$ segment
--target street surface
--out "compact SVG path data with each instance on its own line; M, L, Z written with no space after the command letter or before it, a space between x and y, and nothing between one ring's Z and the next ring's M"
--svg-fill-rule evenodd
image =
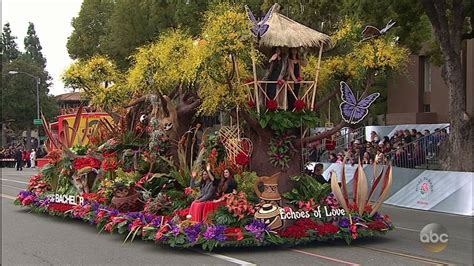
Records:
M356 241L350 247L343 242L318 243L290 248L275 248L218 249L209 254L198 249L190 250L174 249L139 240L122 245L125 235L103 233L99 234L95 227L81 221L28 213L27 209L14 206L13 201L18 192L26 187L30 176L36 172L32 169L27 169L21 172L8 168L2 168L1 176L2 188L1 194L2 216L2 244L1 265L237 265L363 265L404 265L473 264L473 217L467 217L407 209L384 205L382 212L390 215L397 229L383 237ZM419 240L419 231L428 223L437 223L446 227L449 234L449 242L447 248L439 253L433 253L424 250Z

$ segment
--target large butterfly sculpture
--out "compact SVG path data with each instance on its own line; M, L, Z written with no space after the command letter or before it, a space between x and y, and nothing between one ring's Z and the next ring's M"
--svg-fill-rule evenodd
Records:
M258 20L253 14L249 7L245 5L245 7L248 17L253 24L251 31L255 37L256 35L257 39L259 39L268 31L269 27L267 23L271 16L272 16L275 6L276 5L272 6L263 19Z
M340 109L342 117L347 123L355 124L361 121L366 117L368 113L368 109L373 102L380 96L380 93L375 93L371 94L364 98L358 101L351 89L345 82L341 81L340 84L341 96L342 102L340 105Z
M379 30L379 29L373 26L369 26L371 25L366 26L362 32L363 40L361 41L366 41L380 36L384 34L397 23L391 20L390 20L383 29Z

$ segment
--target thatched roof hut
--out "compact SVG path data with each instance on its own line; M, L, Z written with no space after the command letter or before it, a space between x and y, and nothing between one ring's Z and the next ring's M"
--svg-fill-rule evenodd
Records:
M269 27L268 31L260 38L259 45L262 47L273 47L277 46L286 47L321 47L322 44L326 47L331 45L331 38L325 34L312 29L297 22L279 13L279 6L277 3L274 7L273 13L267 23Z

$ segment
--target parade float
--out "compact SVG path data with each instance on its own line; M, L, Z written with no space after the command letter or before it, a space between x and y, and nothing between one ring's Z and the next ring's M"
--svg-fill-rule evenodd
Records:
M49 140L48 162L37 175L31 177L27 190L20 192L15 203L30 208L33 212L77 219L96 225L99 231L126 235L125 242L136 238L181 248L199 246L206 250L228 246L296 245L310 242L341 239L349 243L357 239L382 235L394 228L389 216L378 212L392 184L391 166L379 166L370 187L361 165L353 176L352 188L347 186L345 173L338 177L333 173L328 184L321 184L304 172L305 159L304 150L309 142L329 137L345 125L357 123L367 115L370 106L380 94L370 92L376 75L402 64L405 51L388 39L376 34L364 42L360 41L361 24L347 23L333 38L304 26L280 14L275 4L263 19L256 19L250 10L221 4L208 14L201 39L194 39L179 30L165 34L156 42L138 50L133 65L126 74L120 74L108 58L94 57L88 62L76 62L65 74L66 83L81 89L92 99L91 103L105 110L110 116L100 118L86 130L79 130L86 107L75 109L75 119L66 123L67 133L54 135L54 128L43 117L43 124ZM271 47L304 49L313 54L308 59L308 66L293 80L263 80L259 71ZM319 121L317 110L339 95L341 99L340 109L343 121L320 135L310 135L310 129ZM346 54L322 59L323 51L337 48L340 43L353 46ZM204 116L220 113L220 124L205 125ZM323 97L317 90L323 83L330 87L332 81L338 87ZM348 86L354 84L364 84L361 97ZM273 95L268 94L269 83L277 89ZM289 94L293 95L293 103L289 104Z

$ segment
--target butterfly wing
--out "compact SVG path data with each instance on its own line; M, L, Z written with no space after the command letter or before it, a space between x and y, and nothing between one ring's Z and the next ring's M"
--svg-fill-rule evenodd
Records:
M258 37L262 37L268 30L269 29L269 25L267 24L263 24L261 25L260 26L258 32Z
M380 96L380 93L373 93L363 99L359 102L353 107L353 111L351 117L352 118L350 122L350 123L354 124L358 123L364 119L368 114L368 109L373 102Z
M357 104L357 100L354 94L348 84L343 81L340 82L341 97L342 101L350 104L355 106Z
M273 13L274 8L275 10L275 5L277 4L274 4L269 10L266 14L264 18L261 21L262 24L266 23L269 20Z
M257 25L255 25L249 30L251 31L253 35L257 37L259 32L259 28L261 28Z
M389 29L393 27L396 23L395 20L393 23L391 19L381 31L380 30L381 34L382 34L386 33Z
M248 17L250 21L251 21L256 24L258 22L257 20L250 9L247 5L245 5L245 9Z
M368 95L368 96L361 100L357 103L357 107L365 109L368 109L373 102L380 96L380 93L375 93Z
M340 105L340 107L341 115L344 121L348 123L351 123L356 106L352 104L346 102L342 102Z
M365 109L358 106L355 106L353 109L352 117L350 121L350 123L355 124L359 123L361 121L366 117L368 113L368 109Z

